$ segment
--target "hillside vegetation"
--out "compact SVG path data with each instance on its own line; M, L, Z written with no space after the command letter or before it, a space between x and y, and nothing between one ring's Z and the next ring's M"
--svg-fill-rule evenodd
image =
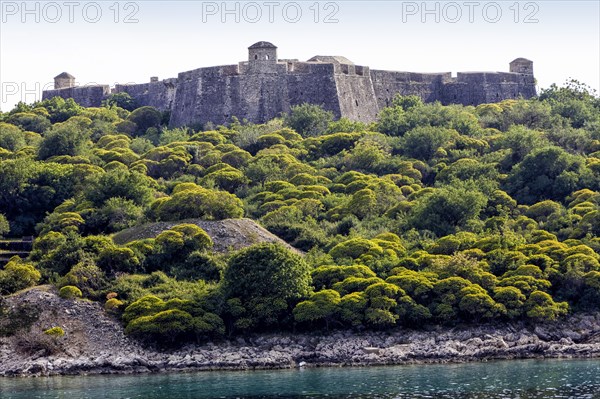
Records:
M585 86L573 81L562 87L552 86L532 100L511 100L474 107L422 103L417 97L397 97L372 125L337 119L317 106L305 104L293 108L290 113L260 126L233 118L229 125L170 129L164 125L169 116L149 107L136 108L125 94L114 95L102 108L86 108L58 97L0 113L0 234L16 237L35 235L33 250L27 259L13 258L0 271L0 294L7 295L40 283L54 284L65 299L86 298L104 303L106 311L122 318L127 335L168 345L254 331L290 329L384 329L399 326L419 327L432 324L477 323L492 320L551 321L573 311L598 310L600 301L600 99ZM230 246L187 219L212 221L251 218L301 252L277 243L261 242L236 251L222 251ZM6 316L0 334L13 334L19 330L18 316L0 305L0 313ZM255 242L248 230L240 229L247 243Z

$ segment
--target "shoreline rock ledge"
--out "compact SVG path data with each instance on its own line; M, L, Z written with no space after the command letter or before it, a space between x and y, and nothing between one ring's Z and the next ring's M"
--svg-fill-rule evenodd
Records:
M185 346L176 350L162 351L144 347L124 335L122 326L117 320L106 314L98 303L60 299L49 287L37 287L5 299L9 307L24 302L44 309L31 331L42 331L52 326L60 326L67 332L61 340L61 351L49 356L42 350L34 352L24 350L28 336L0 337L0 376L34 376L137 373L206 370L282 369L300 367L354 366L481 361L496 359L550 358L585 358L600 357L600 312L577 314L556 322L533 325L522 323L492 323L473 326L437 327L426 330L398 329L374 332L334 331L327 333L300 333L256 334L230 340Z

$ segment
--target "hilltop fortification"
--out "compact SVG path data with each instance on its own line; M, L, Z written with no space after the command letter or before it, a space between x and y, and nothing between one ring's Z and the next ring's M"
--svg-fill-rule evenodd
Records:
M72 99L85 106L98 106L109 94L126 92L136 99L139 106L149 105L170 113L170 126L199 125L209 122L220 124L230 121L232 115L259 124L290 110L291 106L306 103L319 104L337 116L365 122L373 121L381 108L389 105L396 94L420 96L426 102L439 101L443 104L477 105L521 97L528 98L536 95L532 61L520 57L510 63L509 72L459 72L454 78L450 72L438 73L422 73L372 70L367 66L359 66L342 56L316 56L306 61L278 58L276 45L262 41L248 47L248 60L231 65L207 67L179 73L178 77L162 80L152 76L149 83L117 85L111 90L109 85L75 86L75 78L66 72L55 77L55 89L43 91L43 99L59 96Z

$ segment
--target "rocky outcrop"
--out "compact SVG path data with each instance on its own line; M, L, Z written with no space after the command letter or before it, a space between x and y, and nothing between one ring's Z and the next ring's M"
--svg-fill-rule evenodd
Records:
M233 250L238 250L253 245L266 242L271 243L278 243L296 252L301 252L250 219L246 218L236 219L228 219L213 221L199 219L195 218L172 222L160 222L150 223L130 228L117 233L113 237L113 241L118 244L122 245L131 241L148 238L154 238L162 232L180 224L187 223L195 224L207 232L213 241L214 245L213 250L220 253L227 253Z
M600 357L600 313L575 315L558 322L535 325L519 324L490 324L449 328L436 327L426 331L405 329L376 332L337 331L325 334L313 333L291 334L264 334L199 345L188 345L176 350L162 351L145 348L124 336L120 323L103 311L99 304L61 299L50 290L36 288L7 299L9 306L15 306L16 301L44 306L44 311L32 327L33 334L51 326L60 326L67 332L60 342L60 351L49 355L43 351L27 352L18 346L18 337L0 338L0 376L20 376L70 374L132 373L192 370L262 369L303 367L388 365L393 364L478 361L490 359Z

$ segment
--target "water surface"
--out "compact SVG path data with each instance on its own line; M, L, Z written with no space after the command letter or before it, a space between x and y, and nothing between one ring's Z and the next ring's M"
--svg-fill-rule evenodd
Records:
M41 378L0 378L0 399L12 399L59 398L63 399L104 398L182 399L189 398L329 398L456 398L483 399L506 398L516 399L561 398L579 398L600 399L600 359L590 360L524 360L461 364L409 365L401 366L353 368L331 368L236 372L210 372L107 376L72 376Z

